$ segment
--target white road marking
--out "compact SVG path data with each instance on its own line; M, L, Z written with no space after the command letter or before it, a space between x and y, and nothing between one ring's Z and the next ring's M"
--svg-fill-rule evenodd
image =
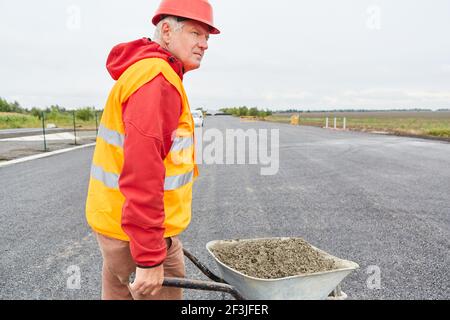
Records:
M94 146L97 144L95 143L90 143L92 144L88 144L71 148L66 149L58 150L51 152L34 155L26 157L8 161L1 163L0 162L0 167L3 167L15 164L29 161L38 159L52 156L58 154L60 154L72 151L89 147Z
M76 138L75 137L72 133L64 132L65 133L47 134L46 133L45 138L47 141L68 140L73 140ZM26 136L22 137L10 138L0 139L0 141L43 141L45 136L41 135L36 135L34 136ZM77 136L77 140L81 140L82 138Z

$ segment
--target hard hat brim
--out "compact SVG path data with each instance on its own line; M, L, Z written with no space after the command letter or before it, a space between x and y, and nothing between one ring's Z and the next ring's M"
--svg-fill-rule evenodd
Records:
M208 26L209 28L209 32L212 34L220 34L221 32L217 28L213 26L207 21L202 19L190 17L188 15L184 14L176 15L178 14L158 14L153 17L152 22L155 26L166 16L175 16L185 18L191 20L198 21Z

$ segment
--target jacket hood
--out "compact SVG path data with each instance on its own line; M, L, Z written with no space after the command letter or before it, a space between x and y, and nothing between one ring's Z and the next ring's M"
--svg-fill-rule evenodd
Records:
M182 63L168 51L162 48L158 43L154 42L147 38L143 38L131 42L119 44L112 49L107 60L107 69L113 79L118 80L123 73L133 64L141 60L149 58L161 58L168 62L177 74L178 74L182 80L184 71Z

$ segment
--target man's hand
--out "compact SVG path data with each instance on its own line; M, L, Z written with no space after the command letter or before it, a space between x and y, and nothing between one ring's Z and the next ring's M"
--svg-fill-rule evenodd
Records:
M155 295L161 290L164 279L164 269L162 264L160 266L153 268L148 269L136 268L136 274L134 282L129 286L131 291L138 294L142 296Z

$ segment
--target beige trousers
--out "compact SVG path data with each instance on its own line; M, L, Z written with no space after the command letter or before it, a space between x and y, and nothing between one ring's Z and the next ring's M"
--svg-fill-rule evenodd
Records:
M183 300L183 291L179 288L169 288L163 287L157 295L153 296L140 296L129 290L129 275L136 270L136 265L132 258L128 242L115 239L96 233L97 240L103 257L102 278L102 300ZM172 243L167 253L167 257L163 264L165 277L185 278L185 270L184 257L182 249L182 244L178 237L172 237Z

